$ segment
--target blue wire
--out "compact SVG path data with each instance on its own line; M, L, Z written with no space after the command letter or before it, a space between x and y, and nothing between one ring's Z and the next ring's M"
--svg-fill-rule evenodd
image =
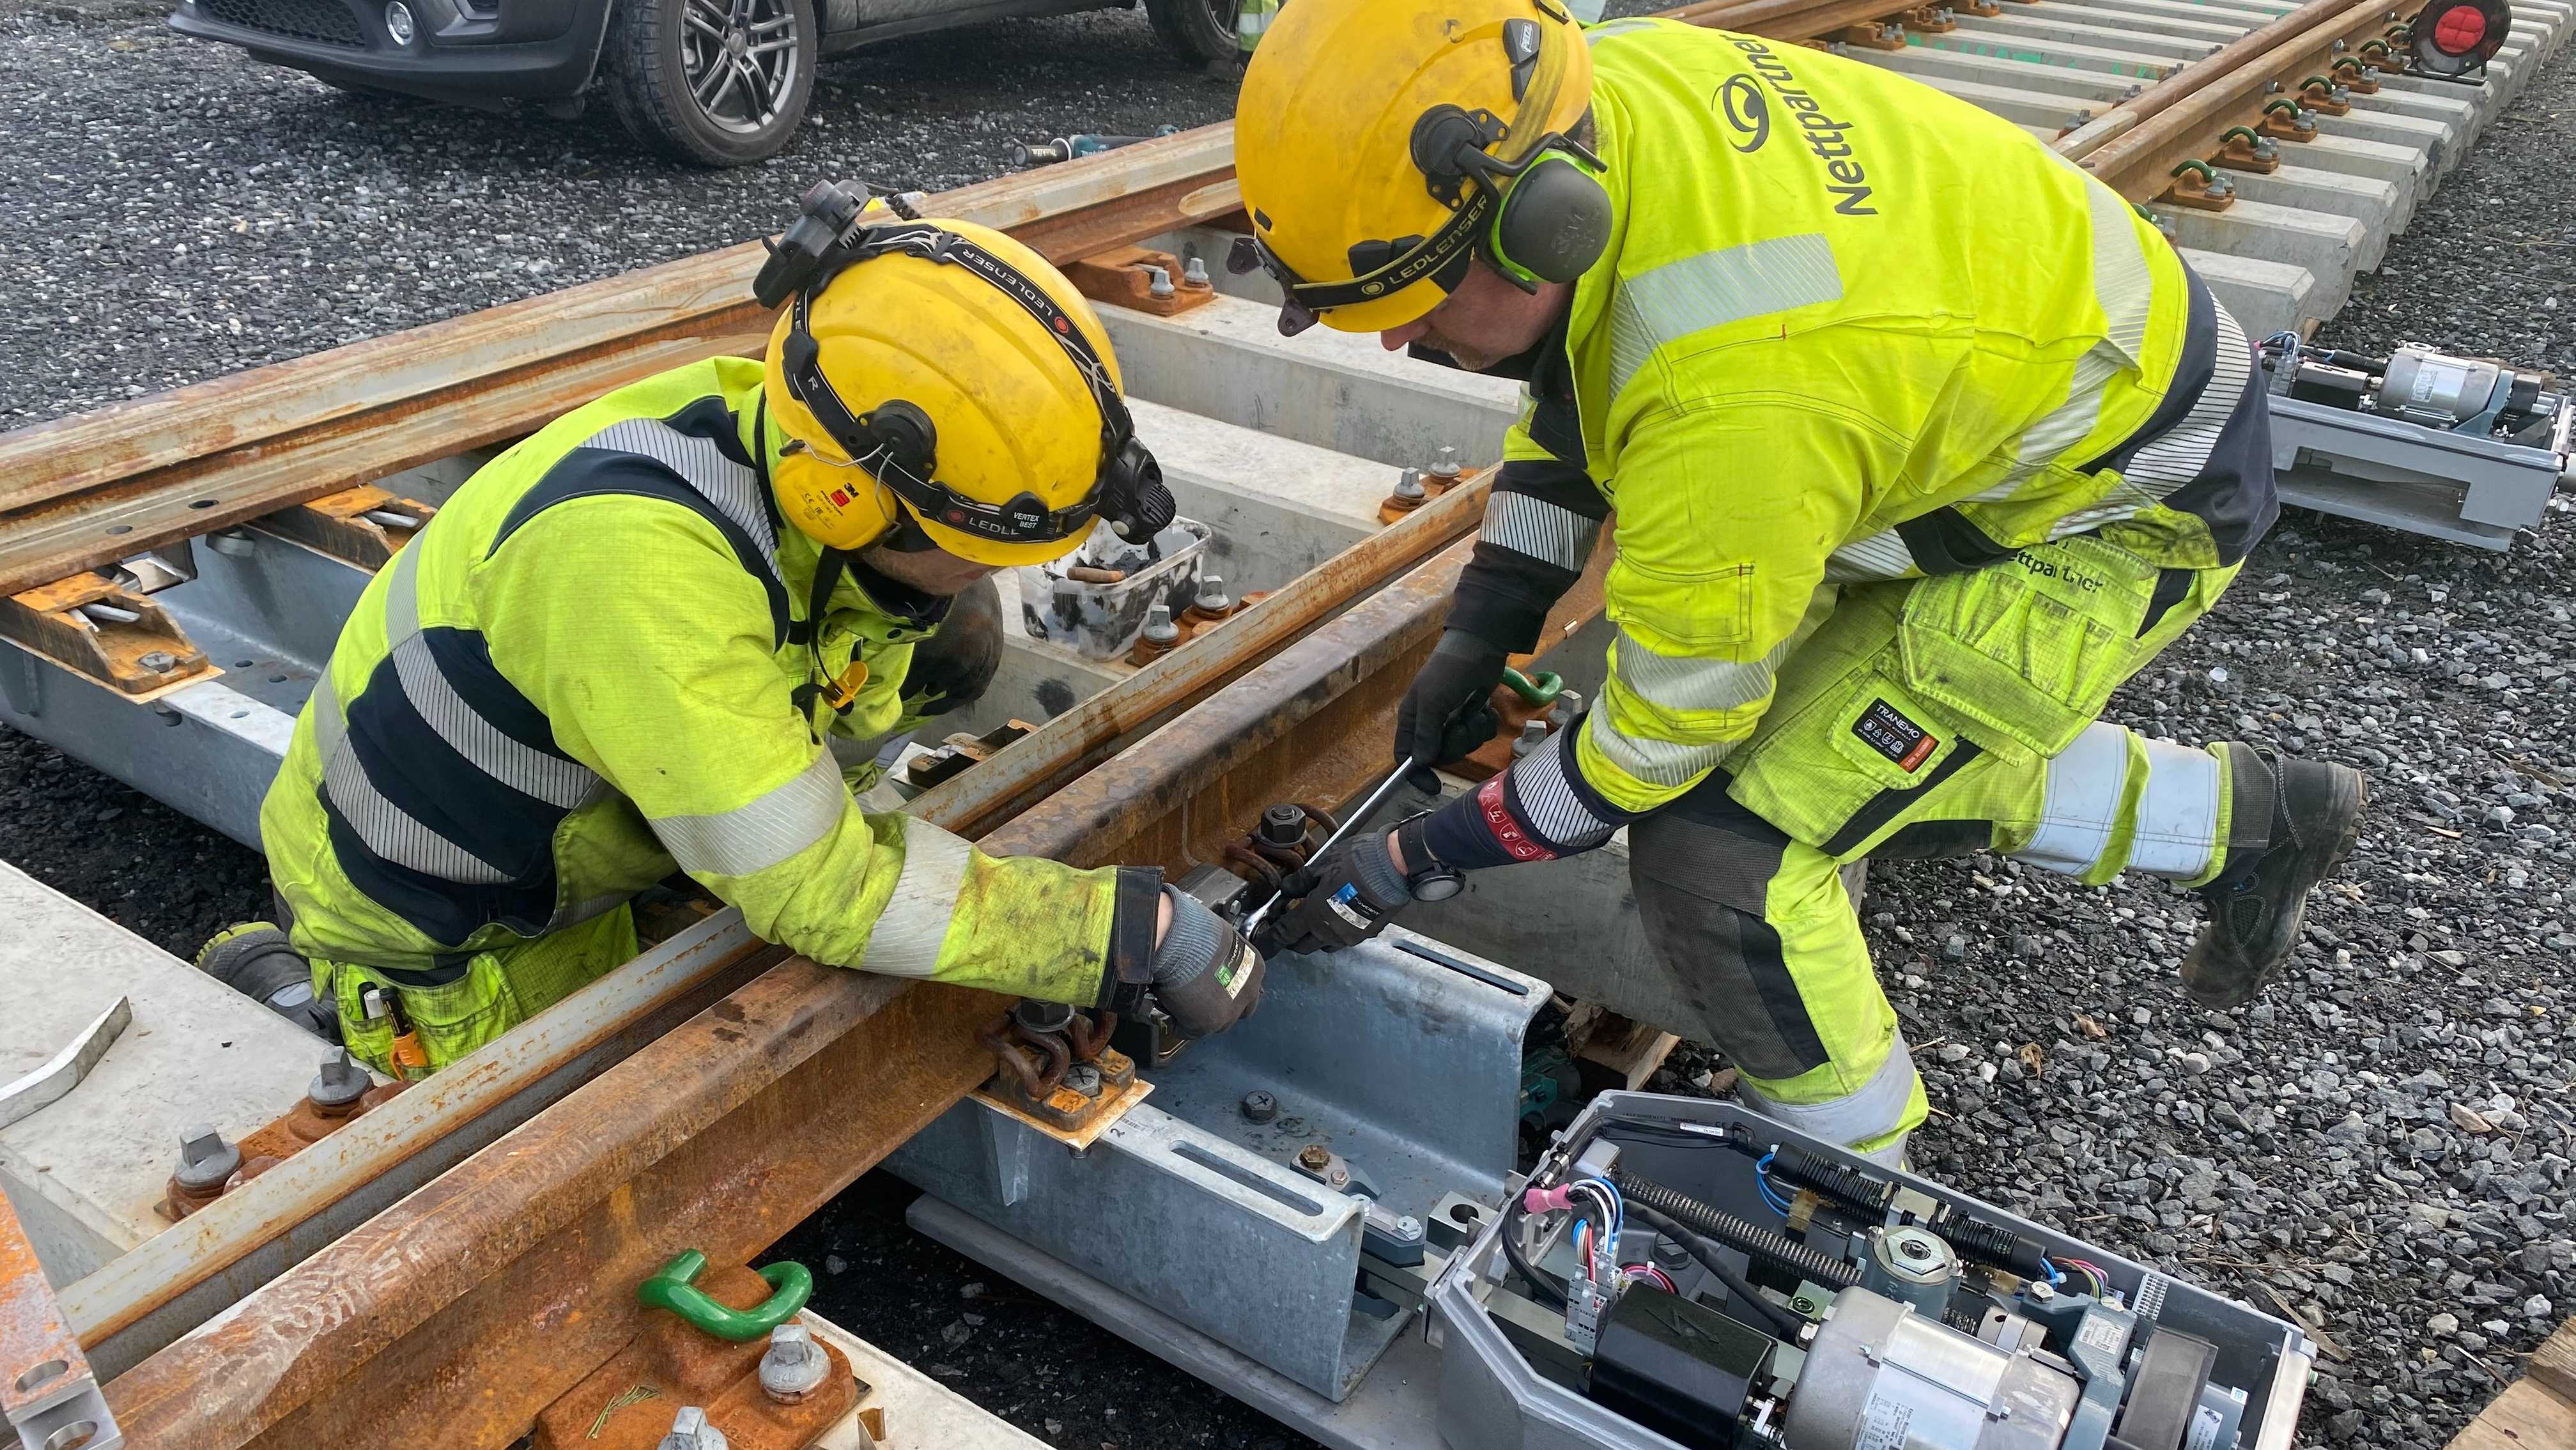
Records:
M2042 1268L2052 1286L2061 1285L2064 1280L2064 1276L2053 1263L2044 1257L2040 1260Z
M1793 1205L1773 1187L1769 1180L1768 1169L1776 1154L1774 1150L1763 1155L1756 1161L1757 1187L1766 1204L1785 1218L1793 1212Z

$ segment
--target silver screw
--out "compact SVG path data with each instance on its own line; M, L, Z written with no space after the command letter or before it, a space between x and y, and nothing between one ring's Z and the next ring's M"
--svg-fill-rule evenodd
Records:
M1168 603L1158 602L1150 606L1143 634L1144 638L1155 643L1171 643L1178 639L1178 630L1172 619Z
M1523 723L1519 736L1513 743L1513 754L1515 758L1526 756L1545 742L1549 734L1549 727L1544 717L1529 719Z
M2032 1282L2026 1286L2026 1292L2030 1298L2037 1302L2045 1303L2055 1299L2055 1289L2045 1282Z
M686 1406L676 1413L671 1430L661 1441L656 1450L729 1450L729 1443L724 1435L709 1423L702 1407Z
M1222 576L1211 574L1201 577L1195 602L1200 608L1213 612L1221 612L1231 607L1232 599L1228 594Z
M1564 728L1580 716L1584 707L1584 700L1580 692L1570 689L1562 689L1547 718L1560 728Z
M180 1136L181 1160L173 1178L182 1187L196 1192L219 1187L241 1167L241 1156L237 1147L227 1142L212 1124L198 1124L185 1129Z
M1096 1065L1088 1063L1077 1063L1068 1068L1062 1084L1065 1088L1085 1096L1097 1096L1103 1085L1102 1075Z
M1203 287L1211 285L1211 281L1204 259L1195 254L1186 259L1183 281L1186 286Z
M1401 471L1393 492L1395 498L1420 502L1426 495L1420 470L1407 468Z
M319 1071L308 1086L308 1096L317 1106L341 1106L360 1098L373 1084L369 1075L355 1065L348 1050L344 1048L322 1060Z
M1460 476L1461 470L1457 450L1454 446L1444 445L1439 448L1433 467L1429 470L1432 478L1446 482L1453 482Z
M792 1404L805 1400L821 1387L830 1372L830 1357L813 1339L810 1331L803 1323L792 1321L775 1327L769 1345L759 1365L759 1379L764 1393L775 1403Z
M156 650L144 653L138 659L138 663L143 669L155 673L166 673L174 669L177 664L176 657L169 652Z
M1411 1240L1420 1237L1422 1233L1422 1226L1419 1220L1413 1216L1408 1215L1398 1217L1394 1226L1397 1237L1406 1240Z
M1149 295L1156 299L1169 299L1175 295L1175 288L1167 269L1160 266L1149 266L1147 270L1149 279Z

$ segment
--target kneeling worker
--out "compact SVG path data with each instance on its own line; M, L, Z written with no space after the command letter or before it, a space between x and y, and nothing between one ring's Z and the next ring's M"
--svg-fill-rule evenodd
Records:
M1283 920L1283 940L1330 947L1368 933L1435 873L1566 856L1628 829L1635 897L1680 1017L1660 1024L1724 1048L1756 1105L1796 1128L1893 1159L1927 1104L1838 870L1865 856L2000 854L2096 883L2136 870L2199 889L2212 919L2182 967L2185 989L2208 1006L2240 1004L2296 949L2305 895L2351 845L2364 798L2357 772L2225 742L2194 749L2098 719L2113 692L2213 605L2277 514L2263 392L2247 338L2149 221L2012 124L1893 73L1791 45L1658 20L1578 28L1552 0L1300 0L1282 10L1247 69L1235 153L1261 260L1286 289L1283 329L1320 321L1529 385L1443 637L1403 705L1397 757L1430 764L1463 755L1509 651L1530 650L1616 507L1604 604L1615 629L1608 680L1585 719L1468 796L1319 863L1317 889Z
M786 304L763 363L720 356L630 385L561 418L480 469L364 591L302 716L261 818L284 927L228 931L200 957L208 971L278 1006L302 976L355 1055L387 1070L396 1012L437 1069L635 956L630 898L679 869L743 912L751 931L821 962L1085 1006L1157 1001L1185 1034L1222 1031L1258 999L1263 967L1230 927L1146 868L1075 869L1040 858L995 859L921 819L860 812L825 737L877 738L981 691L1001 644L990 603L966 648L944 650L966 595L997 568L1061 557L1103 519L1127 533L1168 523L1171 499L1129 422L1107 336L1086 302L1046 260L1003 234L962 222L908 221L819 187L761 276L762 301Z

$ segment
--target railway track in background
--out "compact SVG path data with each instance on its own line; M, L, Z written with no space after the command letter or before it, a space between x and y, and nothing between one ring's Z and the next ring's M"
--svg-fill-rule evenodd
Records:
M694 959L575 1038L518 1044L531 1057L418 1094L409 1136L266 1176L248 1192L65 1294L75 1330L117 1377L107 1394L139 1444L392 1443L415 1418L439 1417L460 1444L500 1445L633 1323L628 1285L685 1241L738 1259L755 1253L985 1075L970 1028L993 1008L969 994L860 977L770 955L722 918L687 940ZM294 559L339 599L399 542L478 457L603 390L693 358L757 348L767 320L747 299L759 249L746 245L0 436L0 628L32 653L0 661L13 723L51 737L79 680L43 680L57 724L18 703L41 667L97 685L65 747L77 755L132 723L160 749L199 738L237 781L144 785L236 833L317 663L234 673L152 597L218 555ZM2481 87L2404 74L2406 4L2059 0L1889 12L1884 3L1749 1L1685 7L1677 17L1783 43L1828 43L2015 121L2149 210L2251 331L2313 329L2569 33L2576 6L2523 0ZM1431 640L1474 513L1473 486L1334 560L1200 646L1117 680L916 806L999 849L1191 867L1270 799L1347 797L1370 775L1393 701ZM1214 127L933 197L932 209L1006 226L1062 264L1224 223L1236 210L1228 127ZM1262 281L1189 318L1112 317L1138 396L1236 429L1197 354L1154 350L1193 330L1258 363L1272 397L1312 391L1320 406L1388 383L1359 360L1260 340ZM1411 443L1320 438L1296 466L1329 473L1332 453L1390 467ZM138 620L61 624L79 590ZM438 1158L433 1145L466 1130L505 1152ZM1578 592L1558 624L1570 634L1598 604ZM1501 414L1509 404L1451 395L1440 406ZM531 1340L538 1323L590 1325L579 1336ZM182 1334L245 1295L217 1332ZM304 622L326 654L338 616ZM725 1023L682 1011L721 994ZM889 1106L863 1116L823 1111L861 1098ZM439 1171L384 1176L414 1159Z

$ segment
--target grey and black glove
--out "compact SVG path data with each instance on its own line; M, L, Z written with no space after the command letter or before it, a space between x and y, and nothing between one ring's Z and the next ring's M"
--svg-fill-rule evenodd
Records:
M1460 759L1493 738L1500 724L1488 697L1503 680L1509 653L1462 629L1447 630L1409 687L1399 709L1395 739L1396 759L1434 767Z
M1281 915L1274 940L1296 953L1343 950L1376 936L1396 913L1415 900L1405 875L1394 864L1384 831L1369 830L1347 839L1316 863L1292 875L1286 883L1286 893L1299 899Z
M1265 961L1234 927L1189 894L1165 885L1162 892L1172 905L1171 924L1150 959L1151 993L1180 1034L1196 1039L1222 1032L1252 1012L1262 993Z

